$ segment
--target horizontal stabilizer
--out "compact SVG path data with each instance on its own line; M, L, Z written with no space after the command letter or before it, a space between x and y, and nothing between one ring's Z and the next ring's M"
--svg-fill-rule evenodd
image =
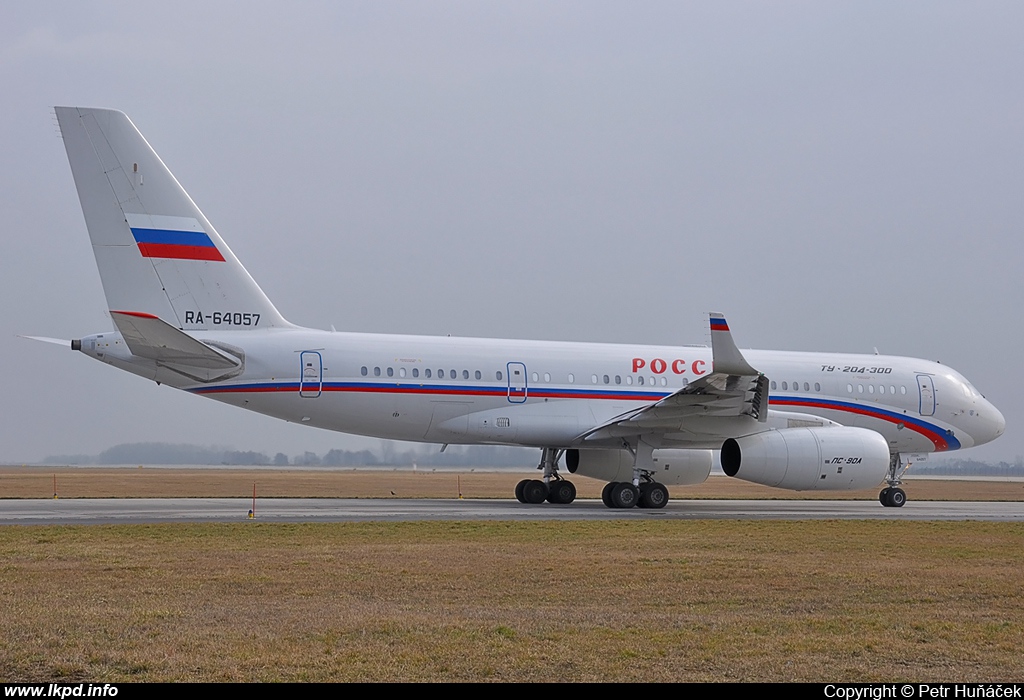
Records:
M206 369L225 369L238 367L240 363L238 359L227 355L199 341L155 316L139 312L111 311L111 316L133 355L158 361L164 363Z

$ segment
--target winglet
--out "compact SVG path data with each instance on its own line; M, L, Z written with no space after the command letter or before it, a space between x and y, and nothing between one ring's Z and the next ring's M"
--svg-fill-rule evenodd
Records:
M756 376L760 373L751 367L741 353L735 343L724 315L717 313L710 313L710 323L713 358L713 370L717 373L745 376Z

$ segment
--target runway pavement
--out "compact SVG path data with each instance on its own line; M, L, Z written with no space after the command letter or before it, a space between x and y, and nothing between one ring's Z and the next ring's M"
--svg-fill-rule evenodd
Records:
M775 500L672 500L663 510L611 510L597 500L581 500L569 505L523 505L514 500L484 499L351 499L269 498L256 500L255 522L340 522L450 520L525 520L790 519L976 520L1024 522L1024 502L992 502L910 501L902 508L884 508L876 501ZM248 521L252 500L221 498L130 499L0 499L0 523L9 525Z

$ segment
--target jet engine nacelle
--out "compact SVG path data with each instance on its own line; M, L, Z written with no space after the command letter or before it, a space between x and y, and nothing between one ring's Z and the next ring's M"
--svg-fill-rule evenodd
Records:
M651 475L656 481L666 485L690 485L702 483L707 479L712 463L712 450L659 449L653 452L655 467ZM624 450L614 449L571 449L566 451L565 459L568 472L611 482L630 482L633 477L633 455Z
M721 453L722 468L727 475L764 485L795 490L852 490L869 488L877 485L887 473L890 457L887 441L878 433L868 429L852 427L823 427L819 428L790 428L770 431L725 441Z

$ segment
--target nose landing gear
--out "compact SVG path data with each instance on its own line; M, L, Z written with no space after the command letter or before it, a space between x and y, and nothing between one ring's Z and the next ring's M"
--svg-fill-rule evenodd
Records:
M902 484L901 477L909 467L909 463L900 470L901 460L899 453L892 453L890 460L889 470L885 479L889 487L883 489L879 495L879 500L882 505L886 507L902 507L906 502L907 498L903 489L899 488Z

